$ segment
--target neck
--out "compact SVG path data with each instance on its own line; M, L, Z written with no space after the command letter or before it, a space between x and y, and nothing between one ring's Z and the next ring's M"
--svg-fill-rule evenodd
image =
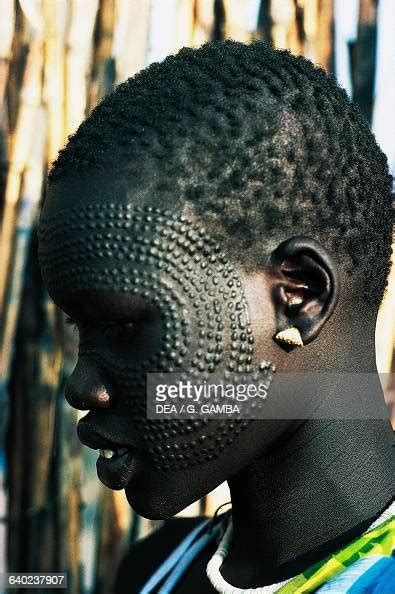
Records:
M224 578L233 585L246 588L263 586L290 578L345 545L364 531L389 504L393 496L394 459L391 451L392 433L388 420L334 420L322 419L302 422L291 436L229 480L231 494L234 537L231 550L221 569ZM382 398L381 388L376 387Z

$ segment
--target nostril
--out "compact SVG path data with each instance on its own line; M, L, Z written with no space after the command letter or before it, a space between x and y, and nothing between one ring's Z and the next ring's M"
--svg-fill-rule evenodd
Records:
M103 407L104 408L109 406L110 402L109 394L108 393L104 386L100 386L97 391L96 397L97 401L97 406Z

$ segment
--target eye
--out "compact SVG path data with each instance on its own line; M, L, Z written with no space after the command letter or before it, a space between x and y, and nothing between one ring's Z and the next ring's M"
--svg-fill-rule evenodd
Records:
M99 325L102 330L103 334L108 338L117 340L122 342L126 342L130 340L136 332L137 322L115 322L113 323L104 323Z
M85 323L80 321L76 321L75 319L70 316L66 315L65 320L66 324L69 324L73 326L75 331L78 331L80 334L84 332L84 330L89 326Z
M78 325L77 323L72 317L67 315L65 318L65 323L68 324L72 325L74 328L74 330L78 330Z
M75 330L81 335L87 331L91 332L97 330L106 338L116 340L119 342L129 342L135 333L139 322L119 322L121 321L113 322L84 322L80 320L76 320L70 316L66 316L65 320L67 324L73 325Z

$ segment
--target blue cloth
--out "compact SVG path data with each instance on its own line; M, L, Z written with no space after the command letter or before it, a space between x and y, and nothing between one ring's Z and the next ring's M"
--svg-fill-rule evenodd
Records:
M395 561L394 557L388 557L381 555L371 555L358 560L338 575L316 590L317 594L395 594Z
M211 531L204 534L190 547L178 564L173 570L157 594L170 594L189 566L192 562L205 547L219 535L221 526L217 525Z
M371 590L371 594L395 594L395 559L393 556L391 559L392 563L388 564L388 566L373 586L373 589Z
M194 541L207 526L211 519L208 519L203 521L190 532L172 552L165 560L151 577L140 591L140 594L150 594L169 573L171 571Z

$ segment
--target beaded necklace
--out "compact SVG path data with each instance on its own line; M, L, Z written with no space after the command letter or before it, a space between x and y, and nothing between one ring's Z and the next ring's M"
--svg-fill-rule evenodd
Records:
M226 531L215 553L207 565L207 575L215 590L222 594L297 594L304 592L316 591L316 589L351 565L359 556L360 558L370 555L381 557L390 556L395 547L395 503L392 503L364 533L345 547L315 564L304 572L295 577L273 585L247 589L243 589L232 586L224 579L220 572L220 568L230 549L233 535L233 525L230 517Z
M178 583L198 554L213 541L221 539L217 549L207 566L207 575L214 588L221 594L303 594L309 592L324 594L332 592L348 592L343 583L355 584L356 580L363 579L368 573L374 580L385 573L385 580L394 579L395 588L395 558L390 556L395 549L395 503L392 503L366 531L348 545L317 563L295 577L279 583L252 589L241 589L228 584L221 575L220 568L229 551L233 532L232 520L229 513L203 521L189 533L160 566L141 589L139 594L171 594ZM331 584L340 579L343 582L339 589L336 584L333 590Z

